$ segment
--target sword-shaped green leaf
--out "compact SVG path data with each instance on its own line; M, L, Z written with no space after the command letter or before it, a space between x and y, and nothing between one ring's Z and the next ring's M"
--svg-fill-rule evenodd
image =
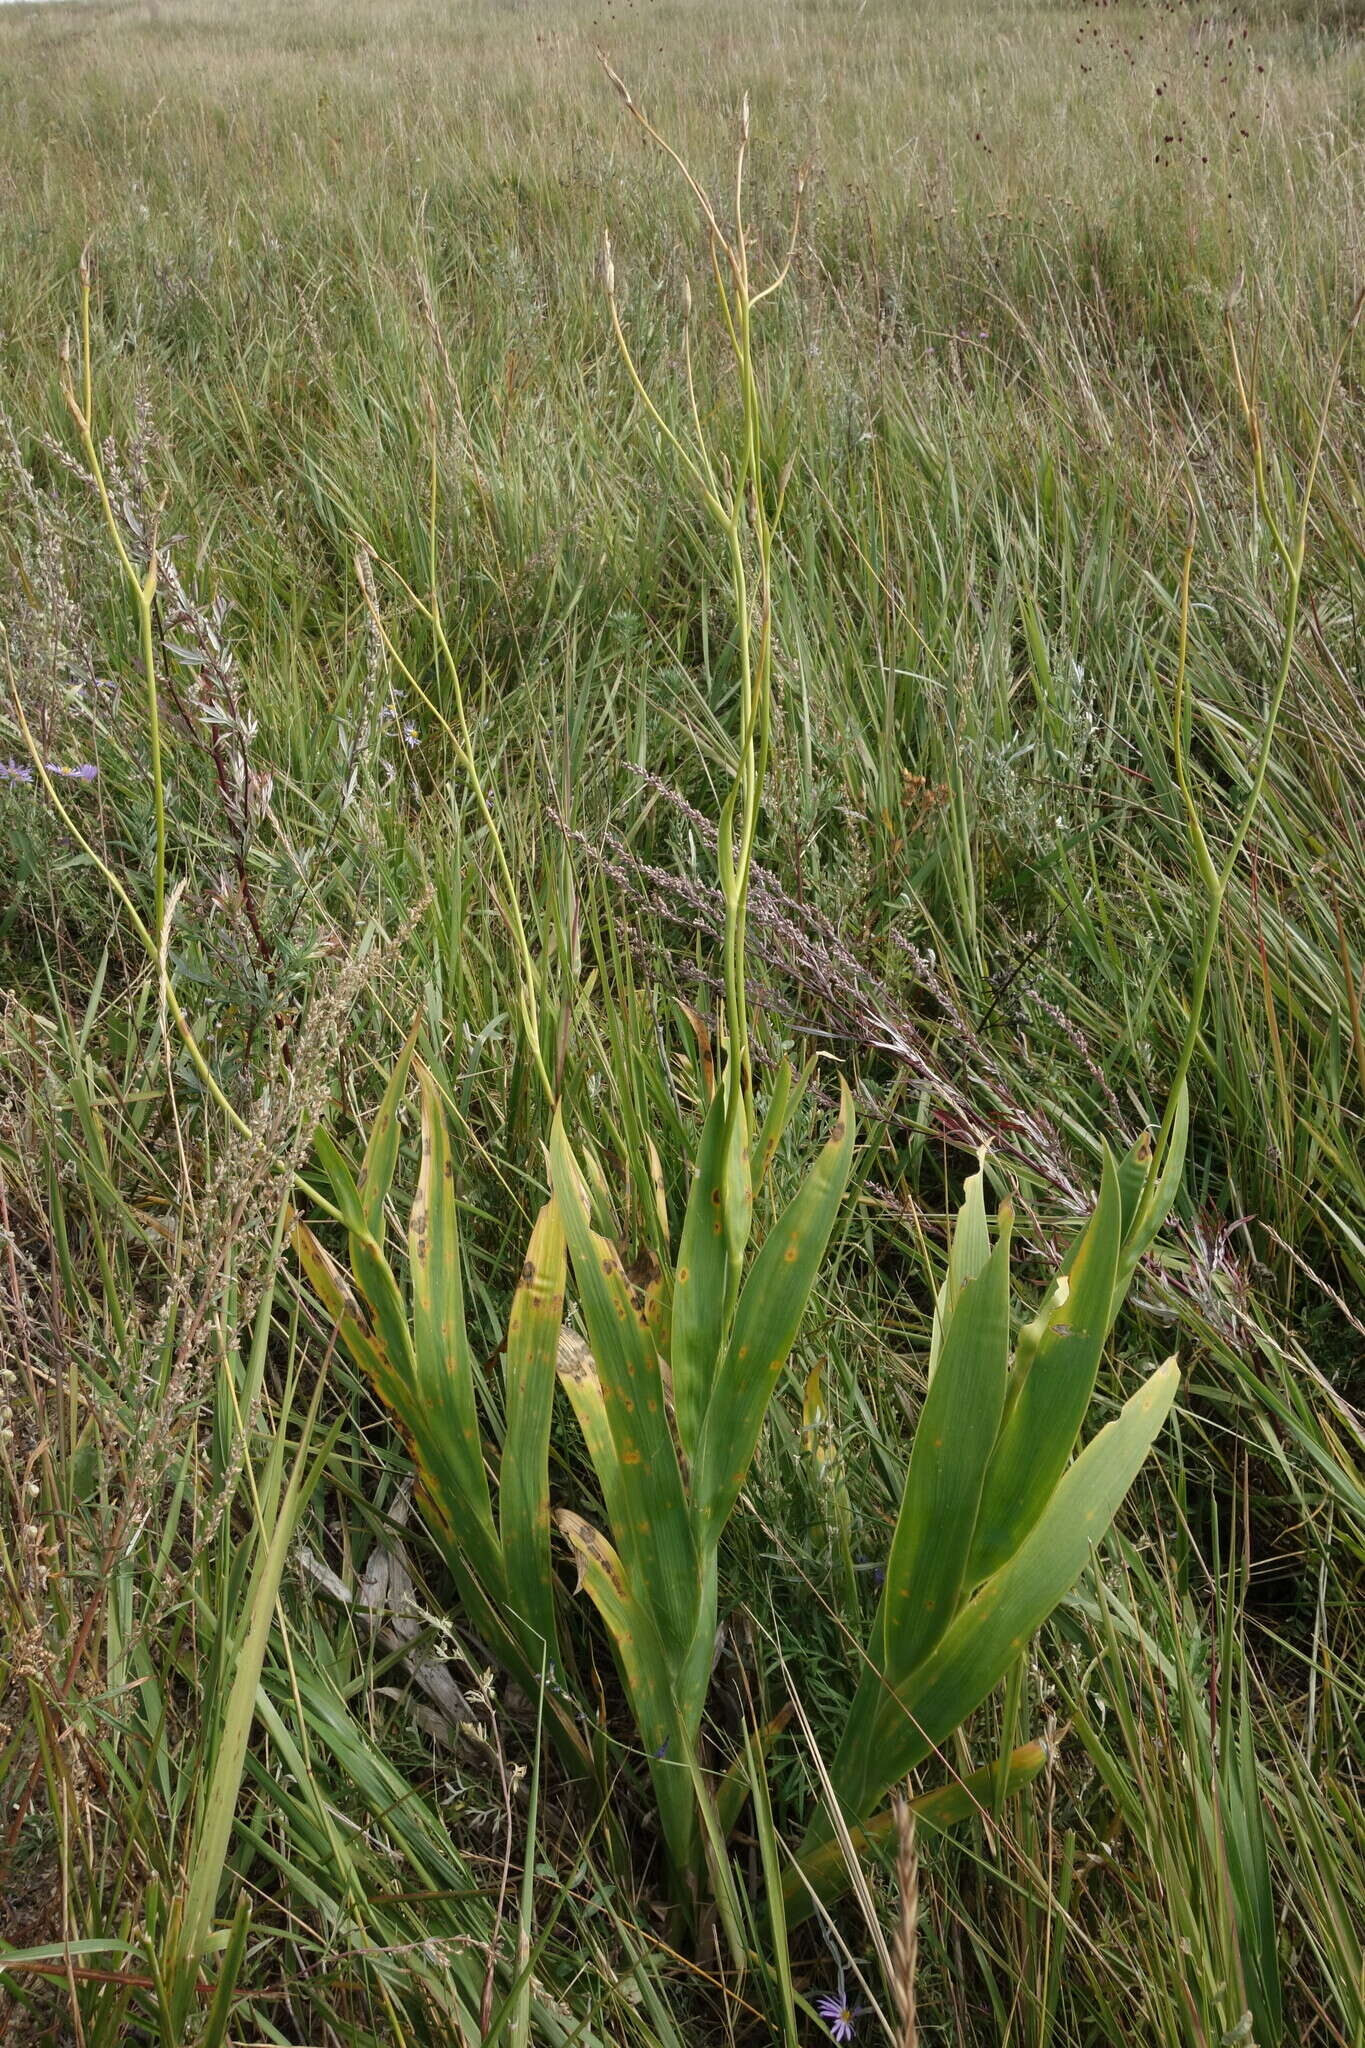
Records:
M983 1700L1072 1587L1109 1526L1172 1406L1180 1379L1174 1358L1156 1370L1110 1423L1093 1438L1062 1477L1046 1509L1017 1550L964 1607L929 1658L896 1688L883 1690L875 1713L841 1745L832 1773L835 1792L851 1821L868 1814L892 1784L923 1761ZM820 1846L832 1833L827 1815L813 1824L802 1854Z
M725 1097L719 1091L712 1101L703 1128L692 1185L687 1202L674 1277L670 1357L676 1418L680 1442L687 1458L694 1461L723 1343L727 1255L722 1215L725 1126Z
M370 1133L358 1183L358 1192L369 1233L379 1242L383 1242L383 1211L392 1183L397 1157L399 1134L399 1112L413 1052L422 1021L419 1014L410 1031L391 1075Z
M293 1244L311 1286L332 1321L342 1343L357 1368L386 1402L383 1383L392 1370L344 1274L307 1225L299 1221L294 1227Z
M548 1451L566 1272L565 1240L558 1206L551 1201L540 1210L510 1313L506 1352L506 1428L500 1469L499 1518L510 1606L523 1632L529 1663L542 1655L548 1664L557 1662L557 1637L550 1546L550 1502Z
M846 1188L853 1158L854 1114L851 1093L841 1081L841 1109L831 1135L797 1195L774 1224L753 1263L739 1299L730 1339L713 1389L693 1470L692 1485L702 1547L714 1547L747 1475L777 1379L790 1354Z
M314 1134L314 1149L329 1178L338 1208L349 1231L362 1234L370 1234L367 1219L354 1176L338 1146L325 1127L319 1127Z
M951 1233L948 1270L936 1298L927 1371L928 1381L932 1383L951 1319L964 1289L981 1271L990 1255L991 1248L984 1198L984 1171L986 1147L978 1151L978 1171L966 1179L963 1192L964 1198Z
M495 1610L506 1603L502 1556L494 1531L473 1398L472 1370L464 1324L452 1157L435 1084L423 1075L423 1158L408 1231L412 1305L411 1320L378 1240L370 1231L359 1191L335 1145L320 1131L316 1143L348 1227L352 1275L366 1309L371 1349L365 1360L377 1393L396 1418L418 1471L423 1503L447 1557L466 1579L471 1571ZM308 1269L317 1284L326 1255L314 1244Z
M1138 1202L1136 1212L1129 1223L1120 1255L1115 1288L1115 1311L1126 1295L1137 1267L1169 1214L1182 1176L1188 1138L1189 1118L1188 1087L1182 1083L1165 1160L1161 1163L1159 1175Z
M557 1355L557 1375L568 1396L601 1488L610 1526L615 1529L626 1527L627 1505L621 1489L619 1460L607 1416L605 1399L590 1348L575 1332L561 1330Z
M1149 1175L1152 1157L1152 1140L1149 1132L1143 1132L1119 1163L1117 1169L1123 1217L1122 1238L1126 1241L1136 1219L1140 1202Z
M1071 1456L1092 1397L1110 1321L1122 1228L1122 1196L1118 1172L1106 1147L1100 1199L1070 1266L1066 1296L1055 1308L1030 1355L1017 1354L1004 1417L987 1475L969 1571L969 1584L987 1578L1006 1561L1041 1514Z
M698 1591L697 1551L667 1413L659 1362L645 1317L636 1304L615 1247L592 1231L580 1177L557 1114L550 1145L552 1183L561 1214L617 1462L616 1490L623 1520L612 1528L630 1570L631 1592L645 1605L671 1652L682 1653L691 1641L696 1622Z
M997 1244L973 1279L964 1281L948 1326L936 1373L927 1390L915 1432L898 1519L886 1563L881 1601L872 1636L874 1671L867 1671L851 1717L855 1724L875 1710L880 1686L898 1683L925 1659L949 1626L962 1597L986 1474L997 1435L1006 1389L1009 1343L1011 1209L1001 1206Z
M493 1524L474 1390L474 1367L467 1336L453 1156L440 1095L432 1076L422 1071L422 1154L418 1183L408 1226L412 1311L412 1334L418 1406L411 1423L434 1470L440 1473L443 1496L435 1504L451 1528L458 1532L472 1519L491 1537Z
M648 1606L635 1596L620 1559L606 1538L581 1517L568 1509L558 1509L554 1520L570 1545L578 1567L580 1584L588 1593L607 1628L630 1701L654 1788L663 1832L676 1868L683 1872L691 1866L696 1836L696 1809L689 1764L689 1744L673 1699L668 1658Z
M1013 1750L1006 1759L977 1769L960 1779L912 1798L905 1803L918 1825L941 1831L977 1816L993 1813L997 1800L1019 1792L1036 1779L1049 1758L1049 1745L1036 1739ZM789 1866L783 1880L784 1895L793 1925L813 1910L813 1896L825 1899L849 1881L844 1846L836 1839L825 1842L810 1855ZM849 1830L850 1845L856 1855L884 1846L896 1835L897 1817L893 1808L887 1808L879 1815Z
M753 1180L755 1189L761 1188L765 1182L785 1128L791 1105L793 1070L789 1059L784 1058L775 1071L768 1102L755 1145Z
M753 1212L753 1187L748 1120L737 1071L733 1058L727 1069L725 1093L727 1110L721 1157L721 1215L727 1259L725 1313L727 1319L738 1293L739 1281L752 1230Z

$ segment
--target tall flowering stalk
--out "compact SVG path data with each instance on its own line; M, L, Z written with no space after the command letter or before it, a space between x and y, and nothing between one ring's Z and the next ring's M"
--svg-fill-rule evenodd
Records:
M560 1677L566 1667L549 1564L548 1417L556 1376L572 1407L601 1489L598 1517L561 1505L552 1516L612 1640L657 1808L675 1898L684 1905L715 1895L737 1949L744 1939L723 1849L743 1780L707 1771L700 1738L716 1642L719 1543L751 1468L771 1398L794 1343L848 1184L855 1138L848 1089L827 1142L799 1191L755 1250L754 1195L773 1159L791 1105L790 1069L779 1069L763 1116L756 1107L745 972L746 920L773 730L771 562L785 477L771 500L754 344L755 314L786 277L797 235L771 281L755 286L743 210L750 109L741 111L729 234L700 184L615 80L632 115L679 168L702 213L722 326L732 352L738 401L725 454L703 431L693 372L690 290L684 306L689 431L676 433L650 395L624 331L610 240L602 265L612 325L629 378L721 538L729 566L740 657L736 767L716 828L726 1015L724 1073L707 1111L674 1260L645 1291L633 1285L557 1111L549 1145L552 1203L527 1260L513 1325L545 1331L558 1318L568 1259L587 1339L508 1346L507 1431L492 1492L484 1475L494 1458L476 1447L475 1392L462 1328L454 1206L446 1202L441 1240L415 1220L409 1230L407 1296L379 1251L401 1076L396 1078L367 1157L368 1203L328 1141L319 1148L350 1231L350 1275L302 1228L299 1251L346 1344L396 1412L416 1454L427 1513L470 1611L507 1668L527 1680L540 1657L557 1675L548 1730L572 1758L576 1739ZM449 1155L440 1100L424 1087L424 1154ZM461 762L477 793L479 783L470 736L461 723ZM434 1333L423 1300L443 1291L447 1319ZM433 599L419 605L444 649L433 573Z
M735 615L739 674L735 773L717 822L717 871L723 906L724 1068L703 1128L674 1264L643 1296L631 1287L617 1249L594 1226L592 1193L557 1116L551 1142L551 1179L561 1214L591 1354L564 1378L601 1484L611 1540L566 1509L557 1518L614 1644L647 1756L676 1886L695 1897L706 1863L724 1911L727 1885L722 1853L728 1795L715 1795L701 1768L699 1744L716 1638L718 1545L750 1470L771 1398L794 1343L843 1200L853 1158L854 1110L846 1087L831 1135L800 1190L752 1253L754 1202L788 1118L791 1073L780 1068L763 1116L756 1106L746 982L746 922L773 730L772 555L786 475L771 498L765 467L764 413L755 359L755 316L788 275L799 229L801 178L786 258L767 284L754 283L745 218L745 176L750 134L749 99L741 107L729 232L699 181L606 66L631 116L679 171L698 206L707 235L716 302L737 380L738 420L725 455L703 429L694 376L691 290L685 287L683 332L690 431L676 431L652 396L624 329L610 238L604 238L603 273L611 322L626 372L650 420L675 455L726 550Z

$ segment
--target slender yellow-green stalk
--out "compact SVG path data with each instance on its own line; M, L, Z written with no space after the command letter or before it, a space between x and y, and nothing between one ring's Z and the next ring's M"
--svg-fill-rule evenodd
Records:
M1189 779L1188 756L1190 715L1186 681L1191 580L1195 544L1195 516L1192 502L1181 577L1179 630L1173 714L1173 753L1195 864L1206 899L1204 926L1191 985L1188 1022L1151 1165L1149 1187L1157 1185L1198 1041L1211 966L1228 888L1260 803L1295 650L1312 501L1331 410L1345 357L1365 307L1365 291L1355 301L1332 365L1320 409L1316 433L1301 493L1293 539L1287 541L1270 500L1254 384L1245 377L1230 319L1228 333L1234 375L1251 445L1255 505L1266 525L1287 577L1280 658L1248 794L1220 865L1213 861Z
M65 348L62 357L63 396L74 421L98 493L104 517L136 605L149 737L150 764L155 821L154 892L154 927L159 943L164 920L167 841L158 690L154 653L154 602L157 585L157 552L155 522L149 544L146 570L140 573L131 558L110 498L103 467L93 434L93 373L90 320L91 286L88 246L80 262L81 398L77 399Z
M604 275L614 335L633 386L653 423L682 462L725 541L735 611L739 672L739 732L735 775L718 821L718 878L724 907L723 974L729 1059L726 1071L727 1157L747 1155L756 1131L745 964L749 889L772 737L772 649L771 564L776 507L770 514L764 495L762 408L754 357L754 313L785 281L797 246L805 172L798 175L790 241L780 269L760 291L753 288L745 223L745 172L750 130L749 100L744 96L735 162L733 235L725 233L702 186L679 153L647 119L618 75L602 61L633 119L678 168L699 207L708 232L711 261L724 328L734 354L741 407L740 454L722 494L697 405L688 325L690 286L685 299L684 339L689 407L696 444L690 448L663 417L640 374L621 323L609 236L604 242ZM757 590L746 555L746 518L757 563ZM731 1291L738 1278L732 1259Z

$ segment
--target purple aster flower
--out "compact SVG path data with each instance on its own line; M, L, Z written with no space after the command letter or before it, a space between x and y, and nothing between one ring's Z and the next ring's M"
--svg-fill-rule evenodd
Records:
M851 2008L841 1993L837 1996L823 1995L814 2000L816 2011L828 2026L831 2037L842 2048L853 2039L859 2009Z
M29 783L33 778L33 772L30 767L17 763L12 757L6 761L0 762L0 782L7 781Z
M87 762L70 767L50 762L46 764L48 773L55 776L89 782L97 779L98 771L96 764Z

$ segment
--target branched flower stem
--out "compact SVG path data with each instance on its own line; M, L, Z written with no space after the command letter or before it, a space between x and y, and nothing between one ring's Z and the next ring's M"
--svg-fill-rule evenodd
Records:
M734 354L741 408L740 450L733 471L714 457L702 427L695 389L690 331L691 287L685 293L684 341L689 408L695 446L689 445L665 419L639 371L621 321L610 238L605 237L603 270L613 331L631 383L653 425L681 462L725 544L736 620L739 726L735 774L718 819L717 870L725 917L722 950L728 1057L725 1076L727 1156L747 1175L747 1160L756 1132L746 966L748 900L772 735L772 548L786 477L771 513L765 499L763 473L763 413L754 356L754 310L778 290L789 272L798 242L804 170L798 176L790 242L777 273L760 291L753 288L744 215L744 182L750 122L747 94L742 106L733 195L734 230L726 234L706 193L678 152L650 122L604 57L603 66L635 121L679 170L703 215L723 328ZM730 1291L737 1289L742 1234L732 1214Z

